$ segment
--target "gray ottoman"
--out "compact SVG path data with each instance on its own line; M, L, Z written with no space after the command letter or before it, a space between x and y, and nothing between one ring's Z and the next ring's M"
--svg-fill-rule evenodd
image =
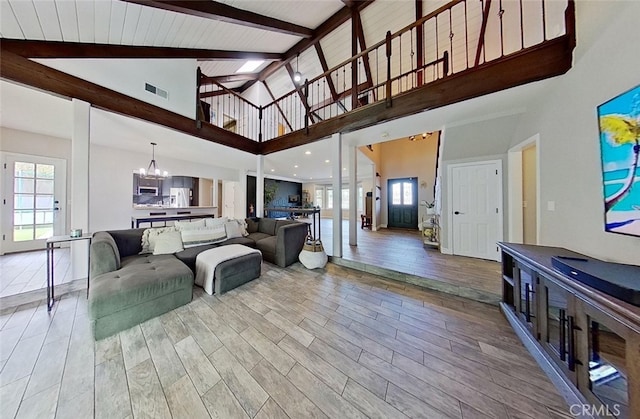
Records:
M222 294L243 284L261 276L261 270L262 256L260 251L237 244L223 246L205 251L198 255L196 259L196 284L202 286L207 293ZM228 257L230 252L234 255L230 258L216 264L215 261L221 252L226 252ZM215 268L212 269L211 261L215 262ZM229 252L233 247L234 251ZM213 280L213 286L210 285Z

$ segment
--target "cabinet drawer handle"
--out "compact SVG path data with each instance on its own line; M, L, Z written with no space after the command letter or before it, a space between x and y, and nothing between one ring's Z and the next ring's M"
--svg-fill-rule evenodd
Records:
M566 318L566 312L564 309L560 309L559 312L560 334L560 359L565 362L566 358L567 348L566 343L566 330L565 325L567 321Z

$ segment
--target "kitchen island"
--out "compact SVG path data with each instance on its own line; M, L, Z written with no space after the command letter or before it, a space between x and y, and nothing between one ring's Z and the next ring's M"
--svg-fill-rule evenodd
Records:
M164 226L169 221L173 221L197 219L204 218L215 217L217 212L217 207L208 207L198 206L182 207L178 208L174 207L149 205L134 205L135 214L131 216L131 228L139 228L141 224L148 223L152 227L154 222L162 222Z

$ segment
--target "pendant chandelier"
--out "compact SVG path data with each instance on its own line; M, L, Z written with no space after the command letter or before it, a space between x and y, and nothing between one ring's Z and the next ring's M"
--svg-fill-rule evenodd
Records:
M152 158L147 169L141 168L139 169L139 173L141 177L150 178L154 178L156 179L168 177L168 172L160 170L155 159L155 146L158 145L154 142L151 142L152 148Z
M300 84L300 83L302 80L302 75L299 71L298 66L299 52L296 57L296 70L293 76L293 79L295 83Z

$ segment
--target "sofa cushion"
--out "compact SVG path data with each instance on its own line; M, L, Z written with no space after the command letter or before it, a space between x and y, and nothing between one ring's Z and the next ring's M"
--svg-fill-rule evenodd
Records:
M116 243L112 236L106 232L98 232L93 236L90 250L92 262L90 274L91 278L102 274L120 269L121 262L120 258L120 254Z
M122 259L122 269L103 274L93 279L89 292L89 311L91 319L97 319L147 302L178 291L184 288L193 286L194 276L190 269L184 264L171 255L148 256L134 256Z
M182 251L175 254L176 259L177 258L185 264L195 273L195 263L197 255L203 251L211 249L220 245L216 244L209 244L207 245L203 245L187 248Z
M229 220L231 221L227 221L224 225L226 233L226 237L229 238L234 238L243 237L240 227L240 224L235 220Z
M128 256L139 254L142 250L141 238L145 229L146 228L137 228L139 229L113 230L108 232L113 238L118 248L121 258Z
M259 219L253 218L248 218L246 219L247 227L247 233L249 233L249 234L258 232L259 223Z
M297 221L289 220L276 220L276 225L274 235L277 235L278 230L283 226L295 223L297 223Z
M250 233L247 237L247 238L252 240L257 243L259 241L265 238L270 237L271 237L271 235L259 232L254 232L256 233Z
M276 247L277 240L277 236L269 236L256 242L256 248L262 252L263 259L272 263L276 262L275 261Z
M259 220L258 232L263 233L270 235L275 235L276 233L276 219L263 218Z
M255 241L248 237L239 237L235 238L232 238L225 241L221 243L221 245L236 244L240 244L253 248L257 247L256 246Z

